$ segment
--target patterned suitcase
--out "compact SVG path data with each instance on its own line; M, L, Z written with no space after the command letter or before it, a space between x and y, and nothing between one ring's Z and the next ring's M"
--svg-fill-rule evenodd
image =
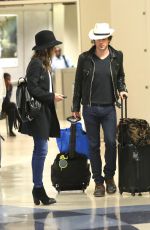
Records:
M129 133L127 121L127 99L125 99L125 111L123 111L124 109L123 101L122 100L121 120L120 118L119 129L120 136L118 139L119 142L118 147L118 156L119 182L119 190L121 195L124 192L128 192L132 194L133 195L135 195L135 193L139 193L140 196L142 192L150 192L150 144L146 144L142 146L138 145L132 143L132 141L129 141ZM125 118L123 118L123 112L125 112Z

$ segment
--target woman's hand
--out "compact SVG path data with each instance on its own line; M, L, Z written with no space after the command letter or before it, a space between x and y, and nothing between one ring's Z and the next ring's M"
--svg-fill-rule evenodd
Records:
M63 96L65 95L55 93L55 101L58 102L63 100L65 98Z

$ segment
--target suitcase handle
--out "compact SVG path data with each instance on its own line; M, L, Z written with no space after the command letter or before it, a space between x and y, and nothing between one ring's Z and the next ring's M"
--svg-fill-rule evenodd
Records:
M67 121L68 121L72 124L76 124L77 122L81 120L81 118L79 117L69 116L71 117L67 117Z
M80 117L76 117L76 118L73 116L69 116L71 117L67 117L67 122L68 120L71 124L70 131L70 136L69 151L69 156L70 158L74 158L76 155L75 151L76 143L76 123L82 119Z
M126 118L127 118L127 96L124 95L124 99L121 98L121 119Z

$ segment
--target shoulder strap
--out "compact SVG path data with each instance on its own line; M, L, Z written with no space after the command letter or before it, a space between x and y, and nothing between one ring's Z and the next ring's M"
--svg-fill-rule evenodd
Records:
M68 69L69 66L67 61L64 55L62 55L63 58L66 66Z

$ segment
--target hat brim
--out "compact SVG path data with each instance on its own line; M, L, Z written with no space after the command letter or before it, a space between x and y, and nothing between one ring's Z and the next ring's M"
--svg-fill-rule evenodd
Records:
M42 50L47 48L51 48L61 44L63 43L60 41L56 41L58 40L51 42L50 42L46 44L39 46L37 45L32 48L32 50Z
M91 40L94 40L103 39L107 38L113 34L114 30L115 29L110 29L109 34L105 35L95 35L93 29L91 30L90 31L88 35Z

